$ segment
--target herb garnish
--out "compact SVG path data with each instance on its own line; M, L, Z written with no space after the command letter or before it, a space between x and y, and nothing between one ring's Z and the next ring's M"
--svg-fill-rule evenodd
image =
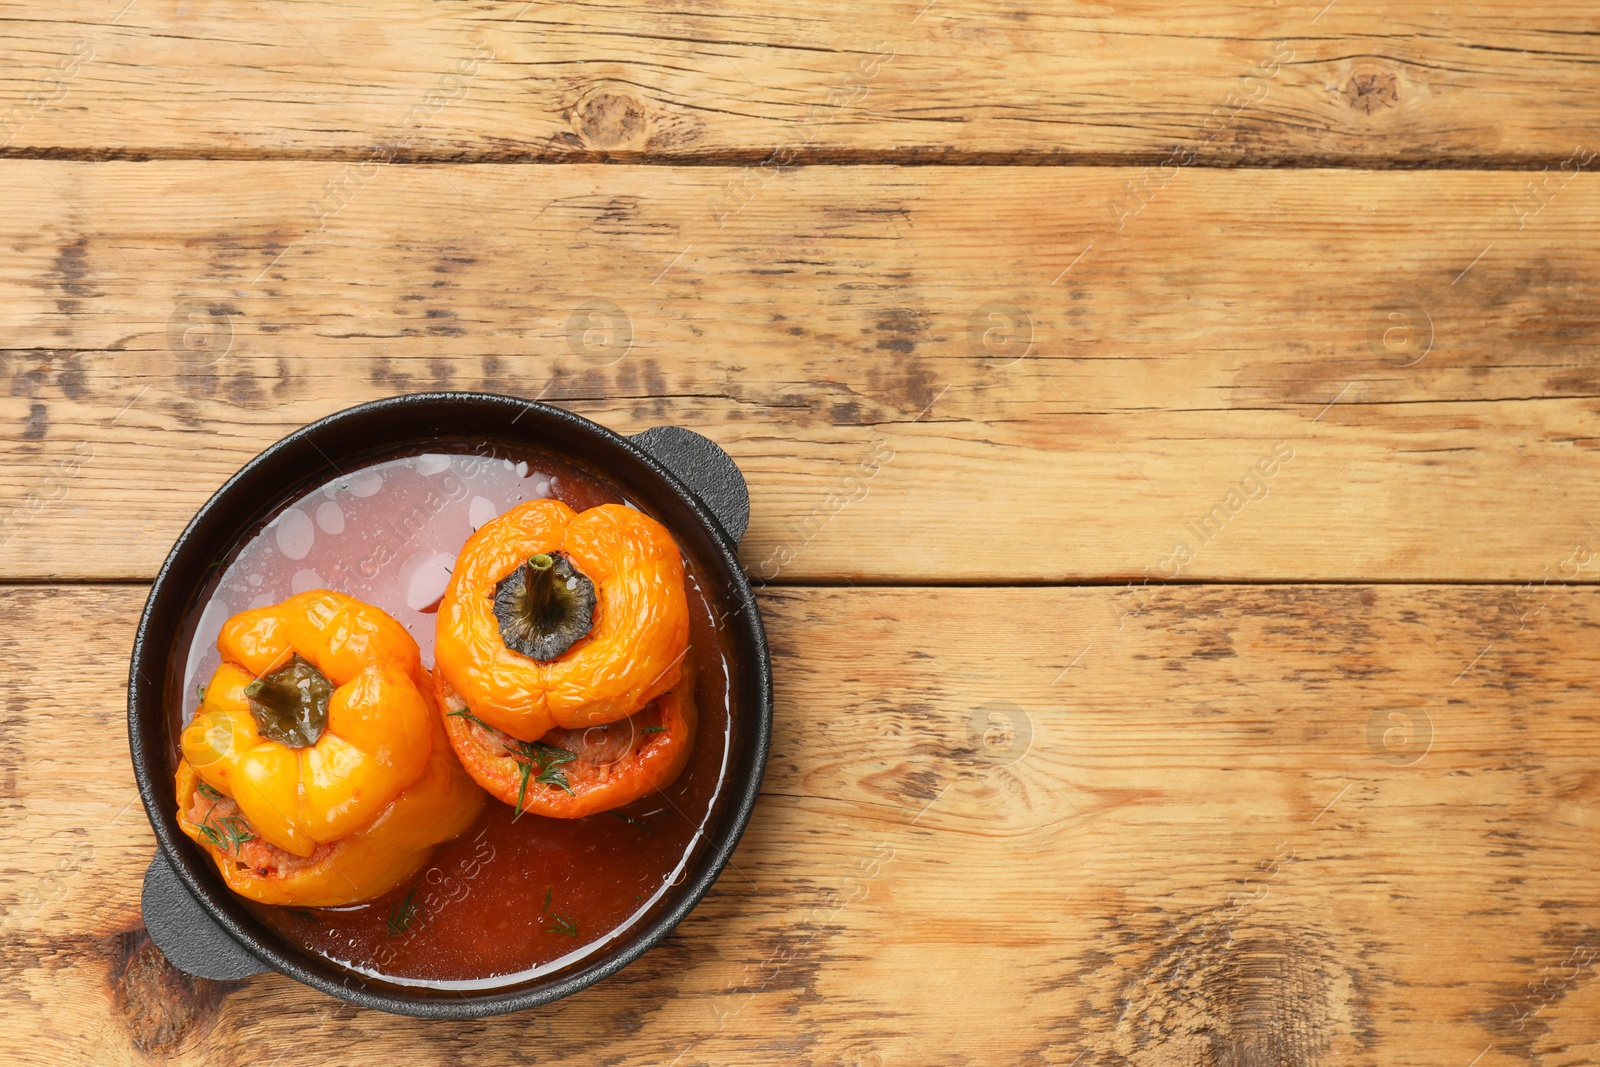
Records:
M527 742L512 738L505 741L508 754L517 761L520 783L514 818L520 817L523 812L528 787L531 782L559 787L574 795L567 776L560 768L578 759L575 754L563 748L540 741ZM458 716L477 724L492 734L500 735L504 733L473 714L467 707L447 712L447 716Z
M549 911L553 891L553 887L547 889L543 910L553 918L555 931L566 936L577 937L578 929L571 919L558 913Z
M519 818L523 812L526 794L528 787L532 764L522 760L519 765L520 786L513 821Z
M241 853L243 844L256 839L246 820L237 814L222 818L216 822L212 821L217 812L217 807L226 796L203 781L197 781L197 791L212 802L198 828L199 835L219 851Z
M567 776L560 768L577 759L576 755L562 748L541 741L525 742L519 740L513 742L509 752L519 763L520 786L514 819L523 813L526 794L530 780L542 784L557 786L575 796ZM537 763L538 775L532 774Z
M459 716L478 724L486 730L493 732L494 728L480 718L471 713L468 708L461 708L447 713L447 716Z
M539 762L540 774L535 780L540 783L556 785L566 790L569 794L573 793L565 774L557 769L576 760L576 755L562 748L537 740L529 746L524 746L526 754Z
M387 926L388 932L391 937L405 933L422 914L422 906L415 903L415 896L422 883L420 878L391 911Z
M645 734L650 734L666 732L667 728L665 726L657 725L644 728L641 732Z
M210 821L216 807L212 807L198 828L198 832L219 851L241 853L243 844L256 839L245 820L237 815L227 817L214 824Z

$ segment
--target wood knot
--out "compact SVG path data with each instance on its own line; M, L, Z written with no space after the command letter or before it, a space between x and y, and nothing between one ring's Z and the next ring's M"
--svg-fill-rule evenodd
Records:
M1085 1042L1100 1050L1081 1067L1152 1067L1178 1063L1207 1067L1269 1064L1278 1067L1319 1067L1346 1060L1363 1045L1371 1024L1364 1006L1368 981L1360 953L1301 918L1291 919L1273 906L1270 884L1262 881L1250 895L1238 894L1221 907L1174 917L1156 926L1144 915L1122 942L1126 950L1114 950L1086 981L1107 981L1107 999L1084 1005L1091 1012L1103 1011L1103 1033L1085 1035Z
M133 1045L144 1054L163 1056L178 1050L207 1031L215 1020L223 993L234 984L191 977L174 967L151 941L144 928L121 933L110 940L111 965L108 978L115 1018L120 1019Z
M1368 116L1381 108L1393 108L1397 106L1399 94L1398 78L1390 71L1375 69L1355 70L1341 92L1351 107Z
M610 150L640 146L647 138L649 133L649 115L647 105L631 92L617 87L603 85L590 88L568 111L569 122L586 148Z

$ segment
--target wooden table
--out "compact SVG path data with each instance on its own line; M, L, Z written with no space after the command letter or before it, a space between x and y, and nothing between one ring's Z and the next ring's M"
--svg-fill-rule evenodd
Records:
M1 770L5 859L0 865L0 1061L33 1064L606 1064L1575 1065L1600 1060L1600 738L1596 732L1600 483L1596 479L1600 10L1574 0L1107 3L962 0L569 4L501 0L87 0L4 4L0 254ZM305 421L377 397L438 387L545 398L623 431L680 422L719 440L749 474L754 516L743 550L774 646L778 725L763 797L731 870L671 939L617 977L549 1008L476 1023L431 1024L353 1009L272 974L230 984L191 979L167 966L140 926L139 881L154 846L126 760L123 687L132 627L153 573L194 508L251 455Z

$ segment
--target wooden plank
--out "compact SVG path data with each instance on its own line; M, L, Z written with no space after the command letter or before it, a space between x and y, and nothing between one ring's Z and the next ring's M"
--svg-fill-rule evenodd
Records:
M337 0L80 1L49 5L6 2L0 141L6 154L147 157L560 160L791 161L931 160L1126 161L1216 164L1334 162L1407 167L1442 160L1493 166L1557 164L1598 140L1593 118L1600 95L1600 14L1580 0L1485 0L1469 4L1343 0L1333 4L1241 5L1218 2L1013 5L997 0L773 4L736 0L700 5L584 5L497 0L445 5Z
M0 572L13 578L147 578L205 496L262 447L306 422L364 399L425 388L485 389L556 401L626 432L677 421L722 441L749 475L755 510L743 557L754 576L785 581L985 581L1383 579L1593 580L1567 561L1598 546L1593 417L1600 391L1594 309L1600 270L1581 236L1600 226L1600 188L1579 180L1529 216L1523 175L1188 171L1117 228L1108 209L1137 174L1116 169L803 168L719 226L712 213L722 178L715 169L605 166L387 168L318 229L305 204L343 172L338 164L5 162L12 212L0 222L0 415L7 460L0 468Z
M1579 1064L1600 1051L1600 896L1591 867L1600 834L1595 697L1600 590L1560 588L1529 618L1510 588L1376 586L1175 588L1118 628L1107 621L1110 589L782 589L761 596L776 655L777 731L763 798L732 868L676 935L618 977L551 1008L471 1025L423 1023L347 1008L275 975L217 984L177 976L145 942L137 916L140 878L153 843L135 798L123 737L123 664L143 588L3 589L0 753L8 858L0 868L0 1057L33 1063L321 1064L334 1046L355 1062L496 1062L505 1048L537 1048L586 1062L711 1064L1274 1063Z

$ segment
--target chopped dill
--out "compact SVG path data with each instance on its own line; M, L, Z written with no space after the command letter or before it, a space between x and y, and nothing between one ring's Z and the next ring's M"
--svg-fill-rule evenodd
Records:
M401 900L396 903L390 914L387 925L388 933L392 937L405 933L422 915L422 906L415 903L416 894L422 883L420 878Z
M575 794L565 773L560 768L577 759L576 755L562 748L541 741L529 742L516 741L509 753L518 760L521 785L516 813L521 813L529 781L555 786L566 790L571 796ZM536 763L538 771L537 775L532 774Z
M519 818L523 813L526 795L529 783L532 766L530 762L520 761L518 768L520 779L520 786L513 821Z
M251 832L248 824L240 815L229 816L216 823L211 822L215 809L213 807L197 830L203 838L221 852L241 853L243 844L256 839L256 835Z
M553 921L555 931L565 936L576 937L579 930L571 919L558 913L550 912L550 905L553 891L553 887L548 887L543 908L543 912L550 915Z
M494 728L480 718L471 713L468 708L462 708L454 711L448 712L446 716L458 716L469 720L490 731L494 731Z

